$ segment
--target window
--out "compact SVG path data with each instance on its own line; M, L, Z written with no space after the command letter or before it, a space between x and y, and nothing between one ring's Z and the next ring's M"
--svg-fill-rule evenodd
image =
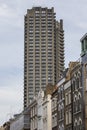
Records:
M82 51L84 51L84 41L82 41Z
M69 105L71 102L71 90L68 95L69 95Z
M71 110L69 110L69 123L71 123L71 118L72 118L71 114Z
M79 78L77 78L77 90L79 87Z
M61 100L63 97L63 90L61 90Z
M75 90L75 81L73 81L73 90Z
M68 105L68 94L66 94L65 97L65 104Z
M66 111L66 126L68 123L68 111Z
M80 117L79 120L79 130L82 130L82 121Z

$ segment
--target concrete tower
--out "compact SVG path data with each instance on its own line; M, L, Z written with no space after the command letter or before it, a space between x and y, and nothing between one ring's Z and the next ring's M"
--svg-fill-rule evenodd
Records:
M61 76L62 72L64 69L64 35L63 24L63 20L60 20L60 22L56 21L56 15L54 12L54 8L47 9L49 8L45 7L47 8L37 7L33 7L32 9L28 9L24 21L24 108L26 108L29 104L29 103L38 92L40 89L45 90L46 86L48 83L55 84Z

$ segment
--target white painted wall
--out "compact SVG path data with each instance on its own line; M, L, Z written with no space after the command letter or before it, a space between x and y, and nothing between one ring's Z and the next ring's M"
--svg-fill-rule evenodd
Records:
M52 123L51 110L51 95L48 94L45 98L43 102L43 130L52 130Z
M38 95L37 102L37 109L38 107L37 112L37 120L38 126L38 130L43 130L43 106L42 105L43 103L44 91L40 91Z

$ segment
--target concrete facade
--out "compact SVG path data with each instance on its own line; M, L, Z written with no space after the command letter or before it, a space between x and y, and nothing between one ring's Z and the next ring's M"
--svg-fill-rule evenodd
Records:
M63 24L63 20L60 20L60 22L56 21L56 13L54 12L54 8L50 8L33 7L32 9L28 9L24 21L24 108L26 108L29 104L33 97L37 95L40 90L40 89L45 90L48 83L50 83L54 85L61 76L64 69L64 35Z

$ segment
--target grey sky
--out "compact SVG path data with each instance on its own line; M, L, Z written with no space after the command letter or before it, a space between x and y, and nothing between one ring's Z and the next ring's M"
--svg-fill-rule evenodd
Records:
M23 37L24 35L24 16L26 13L28 8L32 8L34 6L41 6L54 7L56 14L56 16L57 20L62 19L64 20L65 40L65 60L66 66L68 65L69 61L73 61L77 60L80 56L80 39L87 31L87 18L86 14L87 10L87 0L0 0L0 124L1 124L14 114L14 113L19 112L22 110L23 98L23 51L24 41Z

